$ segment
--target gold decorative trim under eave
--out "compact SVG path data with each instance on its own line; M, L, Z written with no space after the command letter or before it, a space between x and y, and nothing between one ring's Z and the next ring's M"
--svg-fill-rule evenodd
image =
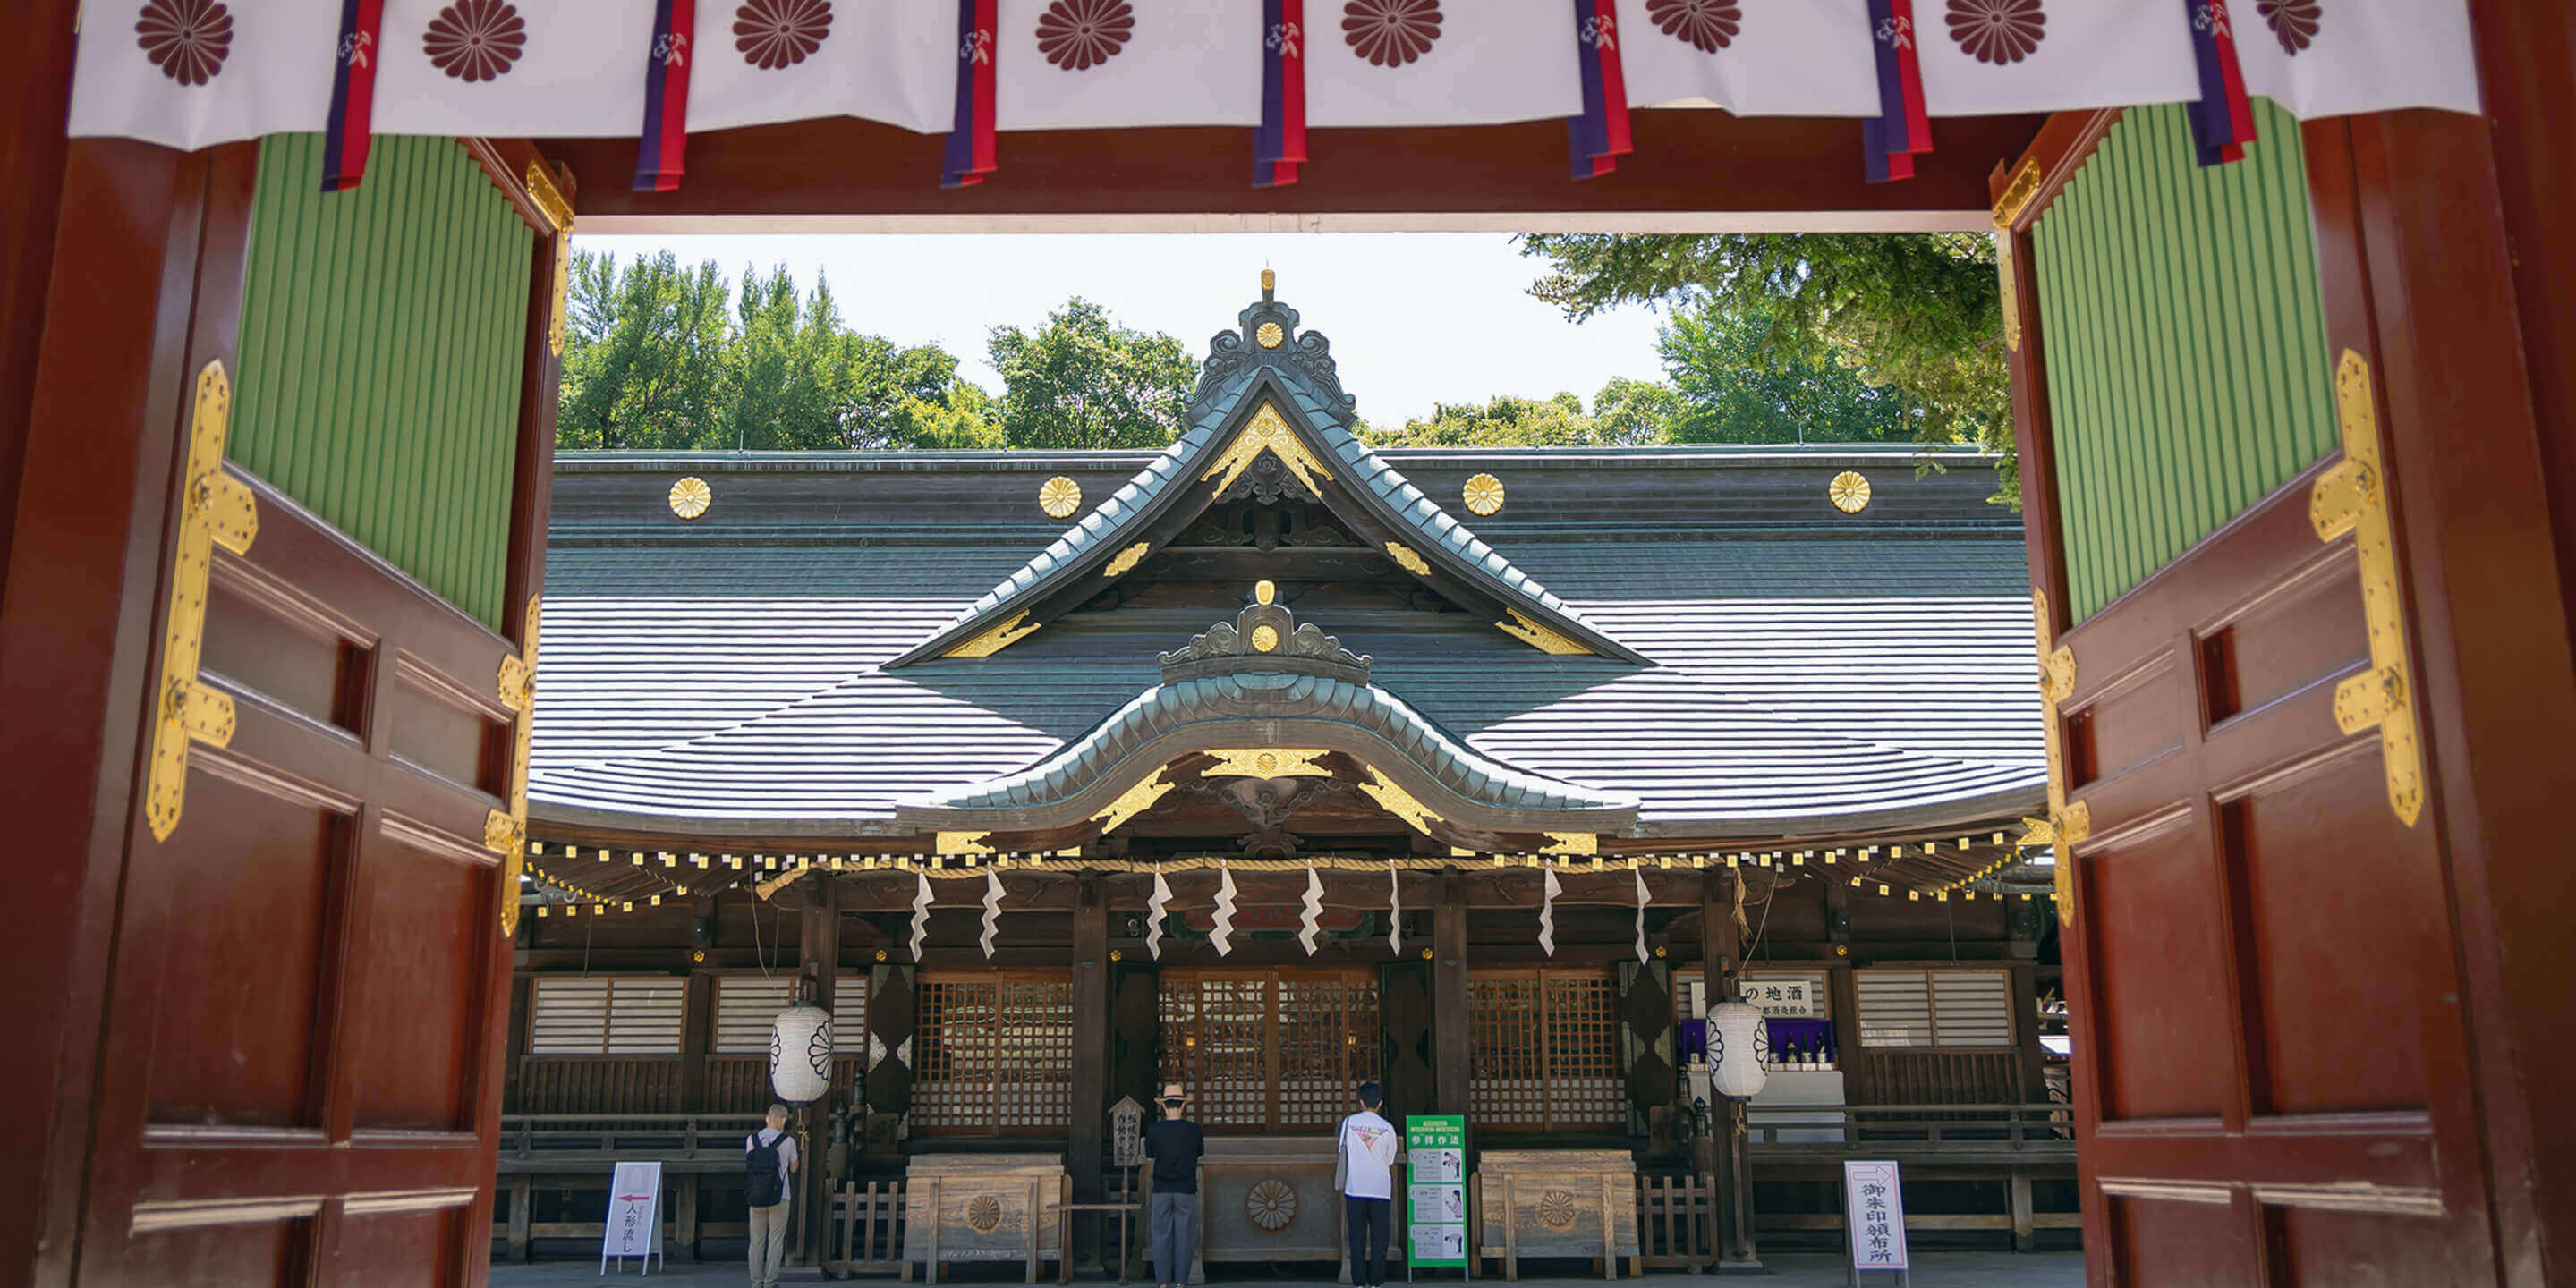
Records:
M218 748L228 745L237 718L231 698L199 682L199 672L213 549L217 544L238 555L246 553L258 534L257 501L247 485L225 472L224 453L229 430L231 389L223 363L214 360L202 368L196 382L162 648L160 693L147 780L146 818L156 840L167 840L183 813L190 743L200 740Z
M2004 335L2009 352L2018 352L2021 347L2023 328L2017 289L2015 258L2010 242L2012 234L2000 231L1997 235L1997 263L1999 291Z
M1103 572L1106 577L1114 578L1122 575L1136 567L1151 550L1151 543L1140 541L1121 551L1109 561Z
M541 616L541 598L531 595L526 606L521 654L502 658L496 677L498 702L514 713L512 752L506 811L487 811L484 840L486 847L504 856L502 867L501 927L504 937L514 935L520 917L519 886L527 849L527 794Z
M1253 749L1212 749L1205 752L1217 762L1202 770L1202 777L1238 776L1264 779L1301 776L1330 777L1330 771L1320 763L1327 752L1319 749L1257 748Z
M1428 576L1430 567L1420 554L1404 544L1389 540L1385 545L1386 552L1405 570L1417 576Z
M541 159L531 158L522 179L533 202L552 224L559 235L573 232L575 216L570 205L553 182Z
M1431 834L1430 824L1437 819L1436 815L1407 792L1380 773L1371 768L1370 780L1357 784L1360 790L1378 802L1381 807L1403 819L1409 826L1427 835Z
M1028 611L1022 610L1009 620L988 629L947 651L943 656L976 658L991 656L1013 643L1037 631L1043 623L1029 621Z
M1058 520L1070 518L1081 506L1082 491L1077 481L1060 475L1047 479L1038 491L1038 501L1043 512L1050 517Z
M1598 836L1590 833L1572 834L1548 832L1543 834L1547 839L1547 845L1539 852L1554 855L1598 855Z
M2052 619L2046 592L2034 589L2033 596L2039 691L2042 699L2049 813L2047 819L2025 819L2026 831L2018 843L2023 846L2055 846L2055 876L2057 911L2062 925L2072 925L2074 913L2073 869L2075 861L2071 847L2091 835L2089 804L2067 802L2066 772L2059 705L2074 692L2077 666L2070 646L2055 645Z
M1498 628L1551 655L1590 655L1592 650L1552 629L1527 617L1519 609L1506 607L1507 619L1496 623Z
M2042 180L2042 172L2037 159L2026 159L1995 204L1993 211L1993 224L1999 230L2010 230L2029 203L2036 196Z
M1105 835L1151 807L1173 788L1174 784L1164 780L1160 770L1133 785L1112 802L1104 814L1098 816L1100 835Z
M2419 820L2425 793L2418 726L2412 705L2405 611L2398 579L2392 524L2387 507L2371 371L2362 355L2347 348L2339 363L2335 382L2344 460L2316 480L2311 497L2311 522L2322 542L2352 533L2359 564L2372 669L2343 681L2336 689L2335 712L2339 728L2349 736L2376 726L2380 733L2389 802L2395 815L2410 828Z
M1320 493L1317 479L1329 481L1334 477L1306 447L1273 404L1265 401L1214 463L1202 475L1200 480L1218 479L1216 490L1220 494L1230 487L1263 451L1272 452L1310 491Z

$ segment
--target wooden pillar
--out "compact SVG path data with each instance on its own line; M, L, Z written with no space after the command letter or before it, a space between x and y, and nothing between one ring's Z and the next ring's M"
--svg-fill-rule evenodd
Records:
M1104 889L1099 876L1087 873L1080 878L1072 930L1072 985L1073 1042L1066 1158L1074 1203L1102 1203L1103 1144L1108 1106L1110 1012L1108 942L1109 916ZM1069 1271L1077 1248L1094 1245L1078 1237L1077 1226L1093 1222L1067 1220L1060 1230L1062 1256Z
M532 1176L522 1173L508 1179L510 1203L506 1237L506 1255L509 1262L525 1264L530 1260L530 1233L532 1218Z
M1743 1104L1730 1100L1712 1107L1716 1119L1711 1132L1719 1214L1719 1258L1722 1269L1758 1269L1753 1227L1753 1209ZM1703 977L1712 1002L1735 995L1741 965L1736 877L1731 869L1703 869L1701 907Z
M711 1112L707 1097L707 1055L711 1040L717 981L708 974L692 974L687 981L684 991L679 1111L683 1113L701 1114Z
M673 1230L667 1245L668 1252L685 1262L695 1263L699 1258L698 1243L698 1204L701 1175L694 1172L677 1172L670 1176L673 1199Z
M2016 1167L2009 1170L2008 1185L2010 1215L2014 1245L2017 1252L2029 1253L2037 1251L2030 1172L2026 1169Z
M1463 886L1454 869L1444 870L1434 911L1434 945L1433 1004L1436 1099L1439 1113L1463 1115L1469 1113L1470 1067L1467 916Z
M831 1102L827 1093L826 1099L800 1112L799 1139L800 1169L795 1178L796 1213L799 1219L794 1241L800 1265L819 1266L828 1247L830 1198L824 1179L823 1157L828 1145L826 1120ZM810 985L813 1002L826 1010L832 1010L839 963L840 921L837 883L827 877L810 883L810 903L802 914L799 937L801 968Z
M1853 969L1858 963L1851 953L1851 912L1847 884L1830 878L1825 883L1828 934L1838 965L1827 972L1826 982L1836 1068L1843 1074L1846 1103L1866 1103L1865 1090L1869 1071L1859 1041Z

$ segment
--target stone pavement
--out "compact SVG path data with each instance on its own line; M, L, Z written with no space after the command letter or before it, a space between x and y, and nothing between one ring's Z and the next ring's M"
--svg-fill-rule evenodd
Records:
M1918 1252L1910 1288L2081 1288L2085 1279L2082 1253ZM641 1280L632 1262L622 1277L601 1278L594 1262L564 1262L524 1266L494 1265L489 1276L492 1288L562 1288L613 1283L698 1288L747 1283L744 1266L733 1262L672 1266ZM1649 1274L1640 1288L1719 1288L1725 1284L1761 1285L1765 1288L1839 1288L1847 1282L1840 1258L1831 1255L1780 1254L1765 1259L1766 1275L1737 1278L1666 1273ZM1211 1281L1211 1288L1335 1288L1328 1281L1276 1278L1257 1273L1230 1273ZM969 1277L942 1279L973 1288L999 1288L1022 1283L1020 1274L982 1268ZM1603 1288L1598 1278L1548 1278L1524 1276L1513 1288ZM1077 1278L1077 1288L1114 1288L1115 1281L1088 1274ZM1460 1282L1452 1272L1418 1281L1453 1288ZM1895 1283L1894 1275L1874 1272L1865 1279L1870 1288ZM787 1282L822 1282L810 1274L790 1271ZM873 1277L849 1282L897 1284L891 1277ZM1053 1285L1052 1276L1042 1278L1042 1285Z

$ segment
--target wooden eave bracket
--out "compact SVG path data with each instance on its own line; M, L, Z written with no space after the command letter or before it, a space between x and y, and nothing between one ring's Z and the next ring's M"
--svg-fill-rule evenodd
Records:
M2311 522L2320 540L2330 542L2351 533L2357 554L2372 668L2339 683L2333 705L2339 729L2348 736L2378 728L2389 802L2394 814L2410 828L2419 820L2425 796L2418 724L2413 708L2404 608L2398 580L2392 522L2387 506L2372 379L2368 363L2358 352L2347 349L2339 361L2335 384L2344 460L2314 482L2310 507Z
M198 679L214 546L246 555L258 532L257 506L250 488L223 468L232 390L221 360L208 362L197 377L185 461L178 530L163 637L161 679L146 792L146 818L156 840L166 840L181 819L191 743L201 741L218 748L229 745L237 717L230 697L201 683Z

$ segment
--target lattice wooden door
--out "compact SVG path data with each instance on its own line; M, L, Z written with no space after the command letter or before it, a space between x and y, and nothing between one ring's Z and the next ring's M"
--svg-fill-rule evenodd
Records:
M1273 970L1165 972L1160 979L1163 1078L1190 1089L1195 1119L1211 1129L1241 1132L1307 1132L1327 1129L1347 1110L1357 1084L1379 1077L1380 1035L1378 980L1372 971Z
M1067 972L923 972L919 975L912 1130L922 1134L1000 1135L1051 1134L1063 1131L1071 1108L1072 985Z
M1610 970L1599 968L1540 968L1475 971L1470 982L1470 1110L1477 1127L1490 1130L1535 1132L1625 1131L1628 1106L1621 1079L1616 989Z

